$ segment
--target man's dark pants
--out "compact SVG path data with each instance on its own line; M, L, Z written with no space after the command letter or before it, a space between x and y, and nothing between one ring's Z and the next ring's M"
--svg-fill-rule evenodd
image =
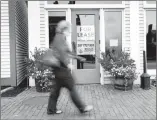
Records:
M46 109L50 112L54 113L56 111L57 101L58 98L60 93L61 88L64 87L68 89L73 102L80 111L83 110L84 104L81 100L75 88L75 82L72 75L70 70L66 68L59 68L54 71L56 84L51 90L48 103L48 108Z

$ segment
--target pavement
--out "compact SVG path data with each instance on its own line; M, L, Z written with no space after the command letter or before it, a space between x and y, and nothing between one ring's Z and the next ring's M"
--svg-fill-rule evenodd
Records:
M106 120L114 119L118 120L129 119L131 120L136 119L145 119L156 120L156 87L152 86L150 90L144 90L139 87L139 85L134 85L134 86L133 90L127 91L123 91L114 89L113 85L106 85L92 84L90 85L78 85L76 86L79 93L81 97L86 104L90 104L94 106L94 108L91 112L83 114L80 113L72 102L70 98L69 93L64 87L61 91L61 93L58 102L57 107L63 111L63 113L59 115L48 115L47 116L46 111L48 100L49 93L40 93L36 92L35 88L33 87L24 91L18 95L19 96L9 98L3 97L1 99L1 119L7 119L12 120L16 119L23 120L29 119L28 120L34 119L47 120L70 120L68 119L75 120L93 120L108 119Z

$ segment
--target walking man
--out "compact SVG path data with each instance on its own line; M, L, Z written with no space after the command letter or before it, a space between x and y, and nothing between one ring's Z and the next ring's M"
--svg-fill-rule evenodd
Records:
M80 98L80 97L77 92L75 87L75 83L74 78L71 73L70 68L71 70L71 66L69 64L69 60L70 56L73 58L77 59L81 61L85 61L86 60L75 55L70 51L66 42L66 37L70 32L70 28L71 26L69 22L65 21L60 21L57 26L56 29L56 34L52 42L51 43L51 47L56 49L60 55L59 60L61 64L61 66L57 68L54 69L55 79L56 84L54 88L51 90L49 98L47 110L47 114L59 114L63 112L55 107L57 106L57 100L59 96L61 88L64 87L68 89L70 93L71 98L73 102L81 113L88 112L92 110L93 108L93 106L89 105L85 105L85 104Z

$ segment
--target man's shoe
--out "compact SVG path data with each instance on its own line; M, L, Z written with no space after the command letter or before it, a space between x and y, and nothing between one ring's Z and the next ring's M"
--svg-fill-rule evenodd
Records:
M92 105L88 105L86 106L82 109L80 111L81 113L90 112L93 108L93 106Z
M49 115L54 114L61 114L63 112L60 110L56 110L55 112L47 111L48 116Z

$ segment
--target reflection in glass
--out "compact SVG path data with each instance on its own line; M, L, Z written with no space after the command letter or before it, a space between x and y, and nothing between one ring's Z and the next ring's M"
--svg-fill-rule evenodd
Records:
M156 11L146 11L146 19L147 29L146 40L146 44L147 60L147 68L150 69L156 69Z
M94 69L95 67L95 56L94 58L95 54L95 19L94 21L95 16L93 15L81 15L77 14L76 17L76 21L77 37L77 41L74 43L73 41L73 48L77 55L81 56L82 57L86 58L86 62L84 63L78 60L77 61L77 69Z

